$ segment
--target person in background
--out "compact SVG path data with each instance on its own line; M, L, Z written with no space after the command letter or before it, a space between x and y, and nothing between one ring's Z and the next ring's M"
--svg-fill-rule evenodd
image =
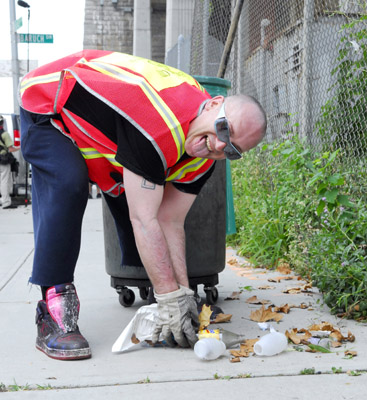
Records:
M0 189L2 200L2 209L13 209L18 207L11 204L11 199L10 195L12 183L10 153L12 153L19 150L19 147L15 147L12 139L9 133L4 130L4 117L0 114Z
M184 347L193 346L197 340L198 312L194 293L189 287L185 256L185 218L198 193L213 171L216 160L235 160L262 140L266 130L266 116L261 106L254 98L247 96L213 97L191 76L171 67L138 57L110 51L85 50L36 69L25 76L20 84L22 150L24 157L32 166L33 213L35 238L35 251L31 283L41 286L43 299L38 302L36 313L37 334L36 347L50 357L62 360L91 358L90 346L78 328L79 301L73 280L80 247L82 221L88 198L88 181L95 182L100 188L115 221L122 251L122 265L136 265L142 263L152 283L159 313L152 342L156 343L162 335L168 344Z

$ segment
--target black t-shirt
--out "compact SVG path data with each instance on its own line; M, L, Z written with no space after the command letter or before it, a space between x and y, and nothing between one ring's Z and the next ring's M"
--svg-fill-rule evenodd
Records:
M115 159L124 167L152 182L163 186L165 182L165 173L161 159L151 142L134 126L127 120L110 107L87 91L77 82L64 107L68 110L77 115L95 127L113 142L117 144L117 151ZM187 193L198 194L203 185L211 175L214 169L213 166L208 172L194 182L186 184L173 182L174 186L179 190ZM190 157L185 153L180 160Z

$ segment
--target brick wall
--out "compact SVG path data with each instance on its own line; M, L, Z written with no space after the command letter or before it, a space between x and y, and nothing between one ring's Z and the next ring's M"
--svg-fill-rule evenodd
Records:
M133 44L133 12L134 0L119 0L115 7L111 0L102 0L103 6L101 6L101 0L85 0L84 40L83 45L85 49L100 49L117 51L132 54ZM165 52L165 27L166 13L165 8L166 0L152 0L151 5L152 57L154 61L164 62Z

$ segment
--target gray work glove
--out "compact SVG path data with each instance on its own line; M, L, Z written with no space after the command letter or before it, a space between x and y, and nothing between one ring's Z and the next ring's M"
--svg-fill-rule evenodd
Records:
M196 330L199 326L197 304L194 298L194 292L188 288L181 286L178 290L164 294L154 294L158 304L159 315L157 319L156 326L152 338L152 343L157 343L161 332L164 339L170 347L174 347L173 337L179 346L184 347L194 347L197 340Z

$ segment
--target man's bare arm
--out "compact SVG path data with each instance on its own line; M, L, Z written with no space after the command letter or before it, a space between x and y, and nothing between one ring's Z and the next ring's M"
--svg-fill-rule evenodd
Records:
M128 202L131 222L133 227L136 243L142 262L153 285L156 293L167 293L177 290L178 286L172 264L166 239L158 220L158 213L163 197L164 187L160 185L155 185L125 168L124 171L124 185Z
M186 267L184 222L187 214L196 196L180 192L172 184L167 183L166 187L156 185L125 169L124 174L124 183L130 212L130 216L138 249L144 265L157 293L166 293L177 289L178 285L189 286Z
M182 286L189 287L189 283L187 273L185 242L185 234L184 227L185 219L197 195L182 192L175 188L171 183L167 183L164 192L163 200L158 213L158 219L161 227L167 240L168 245L173 267L177 282Z

